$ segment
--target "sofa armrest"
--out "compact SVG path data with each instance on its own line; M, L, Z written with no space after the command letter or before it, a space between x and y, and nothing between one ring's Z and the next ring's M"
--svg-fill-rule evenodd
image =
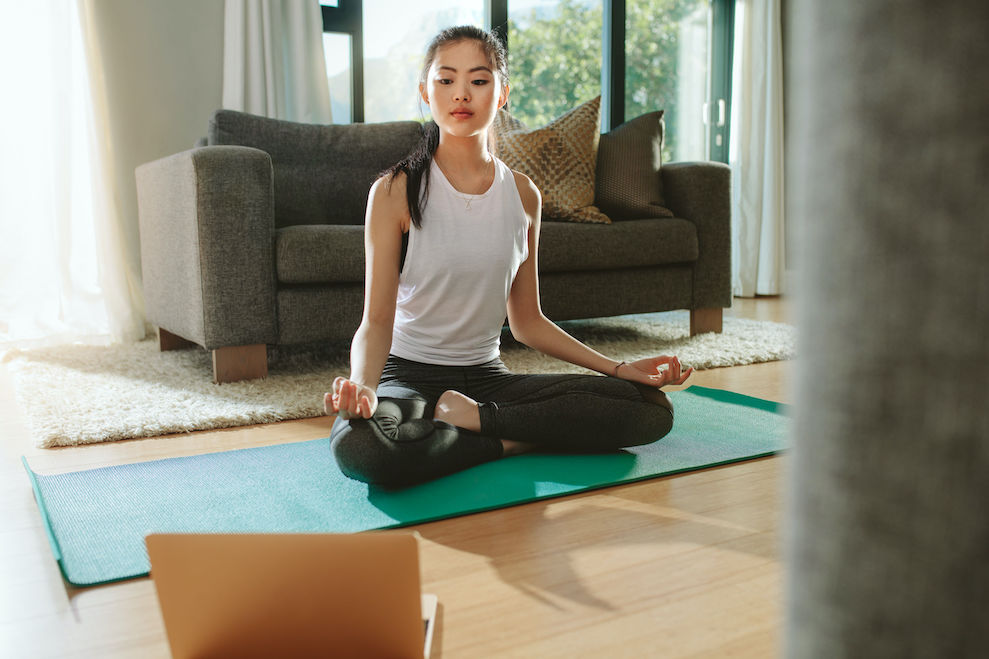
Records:
M273 172L270 157L265 151L241 146L211 146L193 149L139 166L136 170L143 279L147 317L155 325L210 349L229 346L277 342L276 289L273 248L274 238Z
M732 247L731 224L731 171L726 164L714 162L677 162L662 165L661 172L666 206L678 217L692 221L696 225L699 255L694 267L693 309L731 307L731 255Z

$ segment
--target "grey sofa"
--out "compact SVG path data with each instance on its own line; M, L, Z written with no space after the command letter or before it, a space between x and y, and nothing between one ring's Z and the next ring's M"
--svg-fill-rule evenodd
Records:
M364 281L363 224L368 190L379 173L409 152L421 136L418 122L316 126L276 120L221 109L212 116L205 145L136 168L143 274L147 319L158 328L162 351L196 344L212 352L215 382L261 377L267 374L266 346L350 339L361 320ZM543 221L539 257L542 305L549 319L564 320L678 309L691 309L691 333L721 330L722 307L730 306L730 248L729 169L720 163L665 163L655 179L673 216L629 220L614 216L612 225ZM612 149L610 166L636 167ZM602 135L598 178L607 141Z

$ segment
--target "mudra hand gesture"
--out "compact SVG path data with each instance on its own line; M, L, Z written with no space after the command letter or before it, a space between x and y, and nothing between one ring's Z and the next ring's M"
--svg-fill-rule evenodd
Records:
M670 385L682 385L693 372L693 368L689 367L685 370L677 357L663 355L630 362L624 362L616 369L615 376L627 380L658 388Z
M374 389L342 377L338 377L333 380L332 391L324 394L324 409L327 415L337 414L341 419L362 418L371 418L379 403Z

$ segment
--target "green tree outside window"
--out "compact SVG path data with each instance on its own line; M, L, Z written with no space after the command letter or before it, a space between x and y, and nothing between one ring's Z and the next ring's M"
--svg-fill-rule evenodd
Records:
M554 12L536 8L520 16L509 16L509 63L513 78L511 111L530 127L541 126L563 113L601 93L602 31L602 5L600 0L560 0ZM696 62L684 62L688 59L700 61L705 69L708 55L705 44L701 49L694 43L684 43L686 28L700 20L705 30L711 0L626 0L626 81L625 118L630 119L647 112L664 109L667 128L664 159L668 161L677 156L678 100L683 71L696 72Z

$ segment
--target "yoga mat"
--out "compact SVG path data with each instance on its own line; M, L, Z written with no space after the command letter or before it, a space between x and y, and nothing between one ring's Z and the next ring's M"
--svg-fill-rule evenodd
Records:
M66 581L75 586L88 586L147 575L150 569L143 538L151 532L348 532L404 526L769 455L784 449L787 423L780 404L725 391L695 386L669 394L676 410L674 429L661 441L612 453L588 455L526 454L488 463L424 484L400 490L386 490L348 479L339 470L324 439L48 475L35 474L23 457L56 560Z

